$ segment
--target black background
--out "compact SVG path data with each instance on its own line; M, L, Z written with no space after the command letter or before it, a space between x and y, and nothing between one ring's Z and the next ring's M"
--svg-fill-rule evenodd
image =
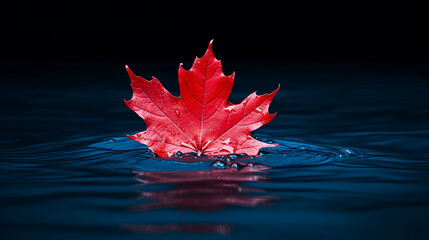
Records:
M146 60L169 59L174 60L201 52L211 39L215 40L217 57L232 59L265 58L290 61L301 59L349 59L411 61L428 61L427 15L422 6L409 4L349 2L345 4L321 2L316 4L311 2L253 1L242 2L226 1L85 1L51 0L39 1L15 0L1 2L2 57L5 61L40 58L59 60Z
M131 155L98 155L99 149L89 151L88 159L82 158L93 143L104 143L106 139L118 138L144 130L144 121L125 106L123 99L131 99L132 93L124 66L128 64L135 73L148 79L154 74L173 95L179 95L177 72L180 61L189 69L195 56L202 56L212 38L215 56L221 60L225 74L236 73L231 102L238 103L256 89L259 94L271 92L281 83L281 89L270 106L270 112L279 114L264 128L271 138L339 149L346 147L368 149L368 157L374 148L375 161L350 161L345 172L323 167L328 174L307 172L298 173L316 184L308 188L310 200L321 200L323 211L350 206L351 210L343 225L334 225L324 220L326 226L342 231L346 237L354 218L357 224L371 216L369 210L377 210L372 226L370 221L363 228L355 224L357 236L378 236L382 233L398 236L416 236L427 229L422 217L428 208L410 208L410 206L427 206L427 193L417 186L427 185L426 168L415 171L427 156L427 132L429 120L429 79L428 16L426 7L410 3L345 2L341 3L290 1L154 1L2 0L0 4L1 49L0 54L0 134L0 142L5 162L4 179L17 184L7 184L5 206L22 206L22 195L35 208L22 208L18 215L5 216L6 227L24 234L56 228L69 234L75 225L52 222L57 213L32 203L44 202L44 195L51 202L56 195L68 201L57 201L60 210L81 193L63 179L80 184L91 184L90 171L95 177L116 176L119 170L134 169L135 160L126 163ZM321 184L327 184L338 179L345 183L377 184L355 196L336 187L330 193L317 191ZM111 225L86 225L94 216L88 216L84 226L109 233ZM93 199L91 195L91 202L75 202L92 213ZM323 216L317 210L310 218L313 225ZM285 175L281 179L301 181L301 176ZM335 214L328 217L331 222L346 215ZM106 202L109 212L116 212L115 205ZM305 217L297 208L298 224ZM366 217L352 215L358 210L363 210ZM57 192L61 183L67 183L67 189ZM80 216L74 204L69 210ZM298 204L316 209L316 204ZM324 197L339 196L334 202ZM22 221L10 221L7 217L17 219L23 216ZM96 206L103 218L103 206ZM52 187L54 192L46 192L46 187ZM391 212L390 207L403 207ZM88 196L86 187L81 195ZM40 188L42 193L33 198ZM122 200L118 209L124 208ZM285 193L293 188L284 188Z

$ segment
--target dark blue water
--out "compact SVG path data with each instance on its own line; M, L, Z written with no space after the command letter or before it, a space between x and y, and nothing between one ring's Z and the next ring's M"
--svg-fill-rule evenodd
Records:
M146 147L124 136L144 130L144 123L122 103L132 95L122 63L100 63L92 69L85 65L69 62L21 73L8 72L2 75L1 153L0 172L1 189L0 208L1 239L163 239L171 237L241 239L281 238L286 239L427 239L429 232L429 71L425 64L371 63L288 63L273 65L244 62L229 66L237 70L236 83L231 97L233 102L237 102L255 90L261 93L272 91L281 82L281 90L273 101L271 110L279 113L273 121L256 132L255 136L265 141L280 143L279 147L262 150L258 156L195 157L187 155L170 159L153 158ZM177 92L176 63L141 63L132 68L141 76L155 75L173 92Z

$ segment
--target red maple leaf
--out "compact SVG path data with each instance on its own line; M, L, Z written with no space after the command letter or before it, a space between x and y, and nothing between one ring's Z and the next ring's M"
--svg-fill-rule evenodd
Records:
M196 58L190 70L184 70L180 64L178 73L181 97L175 97L163 87L159 80L153 77L151 81L146 80L136 75L126 66L131 82L133 93L132 99L125 102L128 107L144 119L148 129L128 137L148 146L151 151L162 157L169 157L178 152L186 153L191 152L208 155L236 154L245 153L249 155L256 155L260 148L277 146L279 144L270 144L259 141L251 137L251 132L269 122L277 114L269 114L268 109L270 103L279 88L272 93L259 96L255 92L250 95L239 104L231 104L227 102L233 85L234 73L228 76L223 75L221 62L214 57L211 41L205 54L202 58Z

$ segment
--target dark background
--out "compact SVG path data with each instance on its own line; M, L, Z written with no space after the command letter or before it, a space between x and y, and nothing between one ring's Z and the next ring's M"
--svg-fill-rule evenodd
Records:
M257 132L277 141L310 146L310 150L270 153L260 162L277 168L266 175L274 182L254 185L264 192L287 197L270 208L249 208L240 216L238 209L228 209L212 218L180 211L180 223L190 221L210 222L217 219L237 224L237 231L244 239L283 235L296 236L326 236L332 234L338 238L419 239L427 235L428 192L429 66L427 8L409 3L350 2L339 4L280 1L247 1L241 4L231 1L76 1L34 1L0 0L1 49L0 54L0 173L1 187L0 232L4 235L19 235L26 239L36 239L46 233L53 239L92 239L96 236L130 238L114 234L119 224L152 221L170 224L177 220L176 209L165 209L145 215L136 215L125 209L137 203L134 190L141 190L129 169L148 171L188 168L182 164L169 164L149 158L138 149L120 150L135 146L124 136L145 130L144 121L125 106L123 99L131 99L132 93L124 66L128 64L135 73L144 77L156 76L169 91L178 95L177 69L181 61L188 70L195 56L202 56L212 38L215 56L222 61L225 74L237 71L230 101L236 104L257 89L259 94L273 91L281 83L281 89L270 106L270 112L278 112L276 118ZM161 186L149 189L162 191L172 186ZM247 220L262 219L251 225L244 224Z
M273 58L281 60L313 59L355 59L417 61L428 61L427 15L422 6L409 4L390 4L356 2L344 4L314 3L307 2L295 3L276 1L249 1L242 3L231 1L104 1L51 0L39 1L15 0L1 2L2 57L7 59L32 57L50 59L98 60L143 59L178 59L199 53L211 39L215 39L217 55L221 58L235 59L252 58Z
M288 96L293 89L309 88L309 83L325 84L340 98L359 103L365 96L353 90L356 85L364 85L376 93L388 94L383 87L386 83L398 90L388 98L397 105L409 98L410 93L400 83L404 81L425 82L429 79L429 53L427 31L427 14L423 6L408 4L389 4L369 2L326 3L263 1L104 1L50 0L40 1L18 0L0 1L1 52L0 69L2 111L5 116L11 115L27 116L29 111L34 111L34 99L46 99L52 95L57 106L50 113L58 112L68 102L76 111L92 104L107 122L105 109L97 106L125 108L121 99L129 99L132 93L124 66L128 64L136 74L148 78L155 75L172 94L178 94L177 71L179 63L184 63L184 68L189 69L195 57L203 55L210 40L214 39L214 52L216 57L222 61L225 74L237 73L233 91L266 93L274 90L278 84L282 85L281 94ZM24 128L21 124L3 125L13 136L17 130ZM237 103L244 97L232 94L230 100ZM123 119L138 119L131 110ZM274 113L282 103L274 102L271 109ZM355 92L356 97L350 96L349 91Z

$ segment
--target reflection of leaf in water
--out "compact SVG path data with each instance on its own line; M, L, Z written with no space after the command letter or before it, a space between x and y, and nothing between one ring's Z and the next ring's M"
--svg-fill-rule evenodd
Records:
M177 189L157 191L139 191L141 199L154 199L153 202L146 203L133 207L132 210L149 210L158 208L175 207L182 209L202 211L209 211L220 210L228 206L245 206L252 207L260 205L269 205L277 197L270 195L252 195L252 193L265 193L268 191L261 189L242 186L242 182L268 182L270 179L266 176L258 174L270 168L266 166L258 164L251 166L239 163L240 167L234 168L232 163L228 169L213 169L205 171L155 172L132 171L138 174L137 179L145 185L152 184L173 184Z
M174 232L201 232L205 233L226 234L232 230L231 226L224 224L166 224L162 225L150 224L125 224L121 226L121 229L132 232L137 233L151 233Z

